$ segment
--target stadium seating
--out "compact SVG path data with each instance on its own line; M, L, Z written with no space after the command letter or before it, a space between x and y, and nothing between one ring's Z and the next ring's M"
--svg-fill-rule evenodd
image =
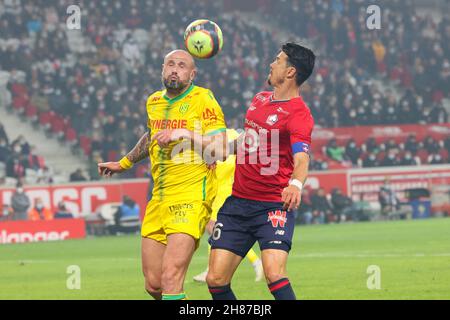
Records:
M369 35L359 20L361 1L337 1L330 5L323 1L282 1L278 3L267 1L256 10L258 15L281 26L280 30L264 24L251 21L244 15L233 13L224 15L218 1L207 5L185 1L169 2L158 1L152 7L138 1L121 1L121 9L109 8L108 3L89 4L89 15L83 21L84 33L67 32L65 25L46 20L46 10L64 11L71 1L63 0L42 6L31 1L28 5L45 27L31 30L17 27L16 21L22 20L26 26L31 18L21 6L16 10L6 10L1 18L9 22L10 27L0 30L0 40L10 40L20 44L10 49L0 45L0 69L20 72L10 80L9 89L12 94L12 110L45 130L49 136L68 144L90 159L95 150L94 135L104 138L108 136L107 127L117 126L120 120L125 119L126 130L134 133L126 136L126 145L131 145L139 139L134 127L146 124L137 120L146 118L145 102L147 95L160 88L160 64L165 53L183 45L181 34L185 26L200 15L215 21L224 29L225 45L223 51L212 61L201 61L197 84L210 87L221 104L230 127L241 127L249 100L255 92L268 89L265 81L269 63L279 49L280 34L300 36L307 39L318 54L315 73L304 87L302 93L312 112L317 126L325 128L363 125L409 123L439 123L449 121L444 101L449 98L450 73L448 32L437 38L437 46L430 46L428 36L435 36L450 26L448 17L436 22L415 12L414 4L392 1L383 5L388 9L385 30L411 28L412 32L394 34L375 31ZM315 169L349 168L349 163L336 163L320 152L314 155ZM137 42L138 57L134 66L125 63L123 47ZM107 145L101 152L105 161L117 159L119 146ZM422 149L416 154L422 164L428 163L428 153ZM432 67L439 70L439 78L421 71ZM444 161L449 162L448 150L442 146L439 152ZM360 144L364 151L358 161L360 165L370 150L364 150L365 146ZM418 26L427 26L428 34L417 31ZM113 123L108 124L105 115L115 115ZM425 49L422 55L415 54L415 46ZM161 22L161 15L177 23ZM385 155L384 151L377 154L377 160L382 161ZM382 84L388 84L396 90L385 90ZM135 170L137 176L142 177L145 170ZM399 159L405 155L400 147ZM137 9L137 16L131 15L132 10ZM91 123L100 123L98 128ZM402 18L391 19L394 15ZM402 140L396 140L401 146Z

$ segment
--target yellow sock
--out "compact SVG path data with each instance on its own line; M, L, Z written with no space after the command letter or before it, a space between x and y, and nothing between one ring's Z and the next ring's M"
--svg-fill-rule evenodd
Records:
M253 249L250 249L247 254L246 257L252 264L256 262L259 258L258 256Z

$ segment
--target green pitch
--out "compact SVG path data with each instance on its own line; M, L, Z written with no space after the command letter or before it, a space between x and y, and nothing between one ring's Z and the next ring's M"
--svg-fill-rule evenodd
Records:
M397 221L297 227L288 267L289 277L299 299L450 299L450 218L414 221ZM10 245L0 245L0 299L149 299L144 291L140 260L140 236L121 236L57 242ZM273 299L264 282L255 283L253 269L248 261L243 261L232 283L233 290L239 299ZM207 260L206 236L191 263L186 280L185 288L189 299L210 299L206 285L192 282L192 276L204 270ZM72 275L67 273L69 265L79 265L81 273L81 288L77 290L67 290L67 279ZM366 281L374 273L366 273L370 265L379 266L381 289L368 290Z

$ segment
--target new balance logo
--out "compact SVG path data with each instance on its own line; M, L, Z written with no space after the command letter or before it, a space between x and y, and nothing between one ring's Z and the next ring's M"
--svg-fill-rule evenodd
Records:
M276 228L277 228L279 224L282 228L284 227L286 222L287 222L286 213L286 211L276 210L278 211L274 211L268 212L268 220L266 221L271 221L273 227Z

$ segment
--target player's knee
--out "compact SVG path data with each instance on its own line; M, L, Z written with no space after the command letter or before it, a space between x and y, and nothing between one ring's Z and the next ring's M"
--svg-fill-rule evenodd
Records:
M150 278L146 277L145 280L145 287L146 291L150 293L151 292L161 292L161 283L158 281L153 280Z
M154 298L154 299L159 300L161 299L162 293L161 287L159 283L156 283L145 279L145 288L146 292Z
M229 279L228 279L223 275L213 272L209 271L206 278L206 281L209 287L217 287L226 285L229 283Z
M287 277L284 273L275 271L268 270L265 274L266 279L268 283L272 283L277 281L279 280Z
M165 268L162 273L161 280L161 286L163 290L167 290L167 289L179 286L180 282L182 283L183 278L183 268L180 268L176 266L171 266L166 268Z

